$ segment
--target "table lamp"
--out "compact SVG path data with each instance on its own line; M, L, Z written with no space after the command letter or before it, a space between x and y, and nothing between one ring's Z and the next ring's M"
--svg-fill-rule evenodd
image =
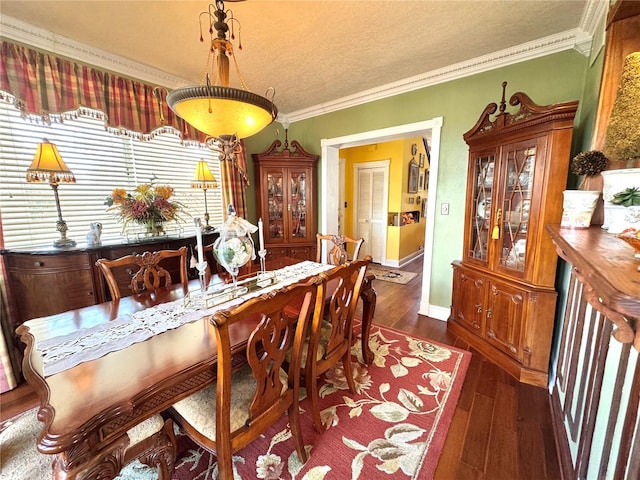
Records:
M26 176L27 182L49 182L54 192L55 199L58 217L57 225L57 229L60 233L60 238L54 241L53 245L59 248L77 245L75 241L66 237L67 227L66 223L62 217L58 193L58 186L60 182L71 183L76 183L74 175L64 162L59 153L55 144L50 143L47 139L43 139L43 142L38 145L35 155L30 167L27 170Z
M201 188L204 193L205 213L204 215L205 225L202 227L207 231L214 229L209 224L209 218L207 203L207 189L218 187L217 181L210 170L207 161L203 159L197 162L196 168L192 182L192 188Z

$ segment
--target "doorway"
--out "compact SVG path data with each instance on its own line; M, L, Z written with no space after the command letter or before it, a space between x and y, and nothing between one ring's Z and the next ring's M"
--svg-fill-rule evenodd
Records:
M386 264L386 245L388 198L389 172L390 160L359 163L354 164L354 222L353 229L356 238L364 238L364 243L361 250L361 256L371 255L376 263Z
M394 140L419 136L430 139L431 150L427 202L427 224L425 234L423 265L423 279L419 314L424 315L435 316L430 314L430 288L431 266L433 255L433 246L438 170L438 163L441 131L443 121L442 117L436 117L431 120L328 139L322 139L321 144L322 153L321 158L320 172L322 187L320 203L320 228L322 232L339 232L339 182L334 181L340 174L339 149L384 142Z

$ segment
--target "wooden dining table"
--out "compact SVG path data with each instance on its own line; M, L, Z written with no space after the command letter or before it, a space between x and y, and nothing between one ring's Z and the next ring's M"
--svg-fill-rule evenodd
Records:
M38 417L43 423L43 430L38 439L37 449L44 454L58 455L52 478L73 479L89 463L110 450L128 430L150 417L166 409L179 400L215 382L217 350L214 329L207 316L182 325L92 360L82 362L63 371L49 375L45 374L43 354L36 346L53 338L68 336L86 329L98 328L125 316L165 303L183 299L187 293L179 283L150 294L145 293L41 318L25 321L16 331L26 346L23 367L25 379L33 387L40 399ZM363 285L362 349L364 361L369 364L374 358L367 341L375 309L376 295L372 285L373 276L367 276ZM233 351L241 353L258 320L251 318L233 325L230 332ZM297 263L298 259L278 258L266 267L273 270ZM197 279L189 283L189 291L199 288ZM219 276L212 276L212 283L223 282Z

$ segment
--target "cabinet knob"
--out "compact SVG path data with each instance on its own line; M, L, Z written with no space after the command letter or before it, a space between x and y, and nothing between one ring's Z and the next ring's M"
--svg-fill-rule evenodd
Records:
M492 318L492 311L491 309L487 309L486 313L486 317L488 318Z
M92 296L93 296L93 292L92 291L88 291L87 294L87 295Z
M495 332L492 330L490 330L487 332L487 336L492 339L495 339L496 337Z
M45 264L43 263L45 262L38 261L34 262L34 266L37 267L41 267Z
M476 307L477 313L482 313L482 306L481 304L477 304Z

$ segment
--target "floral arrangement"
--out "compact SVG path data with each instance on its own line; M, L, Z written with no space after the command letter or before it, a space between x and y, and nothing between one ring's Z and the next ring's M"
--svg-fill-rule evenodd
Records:
M129 223L133 222L147 226L153 229L161 230L162 223L178 219L183 206L178 202L170 201L174 191L172 187L164 185L142 184L137 186L132 193L128 193L125 189L117 188L112 191L111 195L106 198L105 203L108 207L107 211L115 211L123 222L123 231Z
M232 237L219 243L215 249L216 256L222 265L232 269L236 269L244 265L252 258L253 252L251 245L243 239L238 237Z

